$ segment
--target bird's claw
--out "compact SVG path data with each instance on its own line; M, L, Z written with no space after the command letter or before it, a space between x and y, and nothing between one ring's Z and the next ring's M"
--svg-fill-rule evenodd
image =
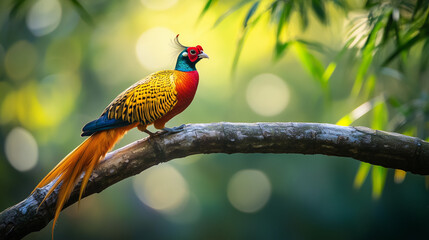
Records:
M146 129L143 129L145 130L141 130L146 133L151 137L153 137L157 134L155 133L154 133Z
M172 134L180 132L184 130L185 124L183 124L181 125L176 127L170 128L165 127L162 129L165 134Z

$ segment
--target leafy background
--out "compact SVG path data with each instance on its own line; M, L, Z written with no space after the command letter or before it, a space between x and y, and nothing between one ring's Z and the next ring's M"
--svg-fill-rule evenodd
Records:
M280 0L204 1L176 0L80 1L72 0L0 1L0 165L0 205L3 210L26 197L41 178L63 157L83 140L79 136L81 127L98 116L109 102L121 91L151 72L173 67L177 53L171 41L178 32L184 45L201 44L211 59L198 64L201 81L195 100L187 110L170 122L170 126L191 123L226 121L242 122L279 121L326 122L344 125L361 125L428 139L429 19L428 2L423 0L403 1ZM354 160L335 157L267 154L231 155L218 154L193 156L161 165L117 184L101 193L85 199L79 207L73 206L62 212L54 236L59 239L130 238L181 239L258 238L415 238L427 236L428 195L424 177L360 163ZM146 136L138 131L130 131L117 147ZM25 239L46 239L50 237L50 227L30 235Z

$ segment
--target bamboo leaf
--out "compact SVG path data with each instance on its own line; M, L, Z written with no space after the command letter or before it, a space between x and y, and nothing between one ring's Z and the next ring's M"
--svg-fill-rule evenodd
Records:
M294 41L299 42L304 44L310 49L315 50L322 53L327 51L327 47L323 44L313 41L309 41L302 39L297 39Z
M364 79L367 72L372 62L373 58L373 56L369 54L367 54L363 56L361 63L359 66L356 76L354 84L352 88L352 95L356 97L357 96L358 96L364 83Z
M252 27L261 19L262 15L262 13L261 13L252 21L248 23L248 26L244 27L246 28L243 28L238 40L237 45L236 51L234 57L231 70L231 75L234 75L238 64L239 58L241 54L244 44L245 39L247 36L249 30L250 32L251 27Z
M308 26L308 20L307 9L305 3L305 1L298 1L298 5L299 15L301 19L301 24L303 29L306 30Z
M395 108L398 108L402 106L402 103L395 97L390 96L387 100L390 105Z
M198 18L198 21L202 19L202 18L213 5L219 1L217 0L208 0L202 10Z
M405 178L406 174L406 172L402 170L398 169L395 169L394 178L394 182L398 184L403 182Z
M385 27L384 27L382 39L382 44L386 44L386 43L390 38L389 39L389 34L391 31L394 24L395 24L393 20L393 11L389 16Z
M333 3L344 10L346 10L348 7L348 5L346 1L338 0L333 0Z
M379 199L381 196L384 186L387 174L387 169L383 167L379 166L373 166L372 171L372 181L373 185L372 196L374 199Z
M380 102L384 101L384 97L380 96L375 98L374 98L362 104L346 115L341 118L336 124L339 125L344 126L348 126L358 119L366 114L371 110L377 105L381 103Z
M375 24L368 37L362 52L362 60L357 72L355 82L352 89L352 95L355 96L359 95L360 92L363 85L366 74L373 60L373 54L375 50L376 44L376 38L378 33L383 26L384 24L383 22L380 18L376 24Z
M275 50L275 59L278 60L284 53L288 48L294 41L291 41L283 43L278 42L276 43Z
M364 92L363 97L364 95L365 99L369 98L374 92L376 84L376 80L377 80L376 76L373 74L371 74L368 78L365 84Z
M336 125L345 126L350 126L354 120L352 118L350 114L348 114L344 116L336 123Z
M384 168L380 166L374 166L372 173L373 190L372 195L374 199L379 199L383 190L386 178L387 173L387 169ZM376 105L373 110L373 118L372 122L371 127L376 130L383 130L386 128L388 121L388 113L386 105L384 101Z
M382 65L385 66L387 65L393 60L402 52L409 49L420 41L424 39L425 38L421 36L423 35L418 34L417 35L407 41L403 44L397 47L395 51L386 59Z
M70 1L73 5L83 20L88 24L92 26L94 26L95 25L93 20L91 16L88 12L81 4L78 0L70 0Z
M249 29L247 28L245 28L240 36L238 40L236 49L233 61L231 70L231 74L234 75L236 70L239 59L240 56L243 48L245 39L247 35Z
M288 2L284 2L283 8L281 11L280 17L277 26L276 41L279 42L280 40L281 33L283 32L285 23L288 21L291 13L292 7L292 2L290 1L286 1Z
M25 0L15 0L9 15L11 17L9 18L14 18L17 14L20 9L23 8L24 4L29 1Z
M372 0L367 0L365 4L365 8L371 8L377 4Z
M242 7L250 2L252 2L247 0L243 0L237 3L237 4L233 6L227 11L218 18L214 24L214 28L215 27L219 24L227 17L236 11L242 8Z
M277 24L276 38L275 53L275 59L277 60L284 54L285 50L289 48L289 47L293 41L289 41L283 42L281 38L282 32L285 31L286 27L288 21L291 13L293 1L287 1L282 3L284 4L283 5L280 11L280 17ZM281 7L281 4L277 6Z
M328 84L331 77L337 66L335 62L331 62L327 67L324 72L322 76L322 84L326 85L324 86L327 87L328 87Z
M274 18L279 2L280 1L275 0L277 1L275 1L271 4L269 8L271 17Z
M423 9L422 8L423 2L426 0L417 0L416 5L415 3L414 10L412 16L412 20L414 20L419 10Z
M416 136L417 132L417 128L418 127L415 126L411 127L407 130L402 132L403 135L410 136Z
M251 7L248 12L245 18L243 25L244 28L246 28L249 20L254 14L256 11L260 3L260 1L256 1Z
M312 8L317 17L322 23L326 24L327 22L326 11L325 6L323 1L319 0L312 0Z
M377 130L385 130L386 127L388 122L388 111L386 105L384 101L382 101L375 105L375 106L373 109L373 117L372 121L371 128Z
M361 188L361 187L363 184L368 175L369 172L372 166L371 164L363 162L361 162L361 163L355 177L354 182L354 187L357 189Z
M303 44L295 41L294 46L297 53L301 63L304 67L313 77L315 79L321 83L322 83L322 77L324 73L324 68L321 62L313 55L308 51L306 46Z

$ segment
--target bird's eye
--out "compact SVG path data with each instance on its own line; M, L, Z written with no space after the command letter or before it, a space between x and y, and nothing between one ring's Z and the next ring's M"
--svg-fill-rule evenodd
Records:
M196 51L193 49L191 49L190 52L193 56L194 55L196 54Z

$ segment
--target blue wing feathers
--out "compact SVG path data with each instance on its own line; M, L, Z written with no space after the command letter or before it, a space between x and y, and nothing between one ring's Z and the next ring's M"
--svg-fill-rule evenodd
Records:
M101 116L97 119L88 123L83 127L81 136L89 136L96 132L110 129L115 128L126 126L130 124L129 122L124 121L120 119L108 119L108 112L107 112Z

